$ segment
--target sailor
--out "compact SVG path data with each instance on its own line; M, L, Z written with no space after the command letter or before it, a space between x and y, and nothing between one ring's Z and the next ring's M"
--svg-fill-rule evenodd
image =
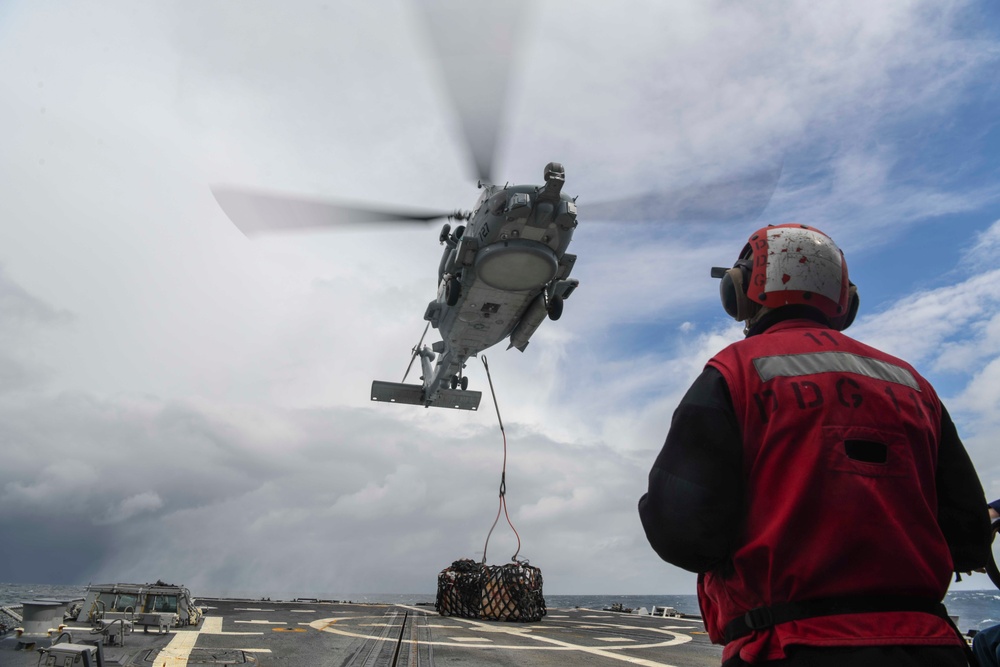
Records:
M980 667L1000 667L1000 625L994 625L977 633L973 639L972 649L979 662ZM994 525L1000 518L1000 499L990 502L988 508L989 516Z
M966 665L971 655L941 604L953 573L981 569L990 555L990 528L982 486L953 423L931 385L909 364L841 333L852 323L860 302L841 251L827 235L806 225L786 224L759 229L750 238L732 269L713 269L727 313L745 324L745 337L713 357L676 408L666 440L649 475L648 491L639 502L639 513L649 542L665 561L698 574L699 601L710 639L724 645L723 665L841 666Z

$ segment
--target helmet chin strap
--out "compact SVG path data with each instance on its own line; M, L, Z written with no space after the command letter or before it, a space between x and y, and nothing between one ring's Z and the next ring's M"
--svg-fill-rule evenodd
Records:
M748 336L751 329L763 316L772 311L771 308L764 306L760 306L755 313L746 319L743 332L745 337Z

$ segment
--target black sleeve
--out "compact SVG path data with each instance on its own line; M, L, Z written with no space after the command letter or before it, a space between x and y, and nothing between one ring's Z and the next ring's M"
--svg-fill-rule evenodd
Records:
M693 384L675 411L665 443L649 475L648 492L639 500L639 514L648 540L659 556L669 563L693 572L704 572L715 569L728 560L743 521L742 441L729 392L723 377L718 370L708 367Z
M984 567L991 557L991 545L992 535L985 495L975 470L947 410L942 406L941 440L939 449L936 482L938 497L938 521L950 548L956 572L967 572Z

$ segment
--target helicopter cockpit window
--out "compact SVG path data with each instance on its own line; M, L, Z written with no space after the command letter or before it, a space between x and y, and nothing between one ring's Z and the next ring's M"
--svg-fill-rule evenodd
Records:
M490 213L495 216L498 216L503 214L507 207L508 200L505 192L501 192L494 196L491 201L490 208Z

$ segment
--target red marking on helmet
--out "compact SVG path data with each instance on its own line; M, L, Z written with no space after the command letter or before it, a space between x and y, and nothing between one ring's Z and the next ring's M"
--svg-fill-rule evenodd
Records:
M782 283L784 284L790 281L791 277L787 274L783 274L782 277Z

